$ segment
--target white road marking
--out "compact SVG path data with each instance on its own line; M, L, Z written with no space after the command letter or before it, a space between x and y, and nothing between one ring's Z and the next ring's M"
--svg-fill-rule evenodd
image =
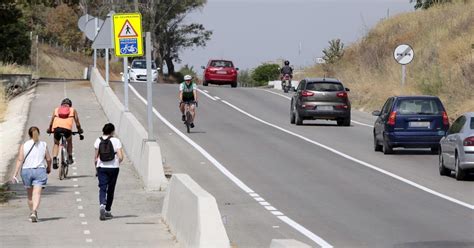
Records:
M256 193L250 193L249 195L253 197L258 197L260 196Z
M77 182L79 180L77 178L73 178L73 181Z
M90 235L90 230L85 230L82 232L86 235Z
M222 173L241 189L245 192L252 196L259 196L248 186L229 171L218 161L205 150L195 142L179 130L174 126L166 119L153 107L153 112L159 119L179 136L191 145L215 166ZM291 222L285 222L290 226L318 244L323 247L332 247L331 245L315 234L293 221ZM148 104L147 102L138 92L131 84L130 88L139 99L146 105ZM285 216L278 216L278 218L282 217L286 217L287 220L292 220ZM305 232L300 231L305 229Z
M272 214L278 216L283 216L284 214L282 212L278 211L271 211Z
M280 96L289 100L291 100L291 97L289 97L285 95L274 92L270 90L262 90L279 96ZM356 121L352 120L350 121L356 124L369 127L373 128L373 126L371 125Z
M77 207L79 210L83 210L83 206L79 206Z
M80 213L79 216L79 217L84 218L85 216L85 214L84 213Z
M86 221L80 223L83 225L88 225L88 222L84 222Z
M76 195L80 195L80 192L76 191L75 194Z
M280 227L278 226L272 226L272 228L276 228L275 229Z
M215 99L220 100L222 98L215 96L214 97Z
M73 167L73 170L77 170L77 167Z
M301 233L308 237L320 245L325 248L328 247L332 247L331 245L324 240L319 237L299 224L288 217L286 216L278 216L278 218L287 224L293 227Z
M272 206L265 206L266 209L270 211L276 211L277 209Z
M207 90L203 90L204 92L209 93L209 91Z
M73 172L73 176L77 176L77 173L75 172Z
M92 243L94 241L91 239L86 239L87 244L88 243Z
M259 202L260 205L265 206L270 206L270 203L269 203L265 201L261 202Z
M255 201L261 202L265 201L263 198L259 197L253 199L257 200Z
M77 202L81 202L83 200L81 198L77 198L76 201Z
M263 120L250 114L226 101L223 100L222 102L241 113L257 121L291 135L313 144L329 151L347 159L364 166L396 179L421 190L439 197L452 202L470 209L474 210L474 205L469 204L431 189L409 180L390 172L371 164L358 159L325 145L305 137L301 135L285 129L276 125Z
M78 188L80 186L76 184L77 185L75 185L72 187Z
M198 91L209 98L214 101L217 101L217 99L216 99L207 93L202 90L198 89ZM141 97L140 95L139 99Z

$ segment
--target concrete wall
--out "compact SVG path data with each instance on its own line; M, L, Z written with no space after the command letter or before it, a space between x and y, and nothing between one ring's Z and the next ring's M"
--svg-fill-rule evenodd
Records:
M169 183L165 177L162 162L161 152L158 142L147 141L147 131L131 112L124 112L124 106L109 86L107 85L97 69L91 69L91 81L92 87L104 111L110 122L116 126L116 132L121 140L127 155L132 162L135 168L148 190L164 190Z
M281 83L281 81L277 80L279 81L271 81L267 84L270 86L274 86L272 87L276 89L282 90ZM299 84L299 81L292 80L292 87L297 88Z
M163 219L177 239L184 247L221 248L225 248L230 247L230 243L222 222L221 216L214 197L203 189L186 174L173 174L164 202L162 213Z
M35 81L32 80L32 75L30 74L0 74L0 82L5 88L5 95L7 98L11 98L25 91L35 84Z
M292 239L274 239L271 241L270 248L310 248L312 247L308 245L299 241Z

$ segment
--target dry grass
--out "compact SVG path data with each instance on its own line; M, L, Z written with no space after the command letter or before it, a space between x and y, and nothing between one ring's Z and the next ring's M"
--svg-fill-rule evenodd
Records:
M474 55L471 46L474 42L474 1L457 1L456 3L439 6L423 11L402 14L381 22L358 42L348 48L344 57L340 62L332 67L332 75L340 79L351 88L353 102L355 107L367 111L380 108L388 96L404 94L409 95L420 94L440 96L449 114L453 118L464 112L474 111ZM415 57L412 63L407 66L407 85L403 90L400 86L401 74L401 67L393 58L392 54L395 47L402 43L410 44L415 49ZM322 66L316 66L305 71L306 76L320 76L325 75Z
M0 84L0 123L3 122L5 114L6 114L7 106L7 102L5 98L5 94L3 85Z

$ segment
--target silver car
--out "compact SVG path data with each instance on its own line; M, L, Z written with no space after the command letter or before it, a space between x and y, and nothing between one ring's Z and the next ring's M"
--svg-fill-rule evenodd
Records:
M440 175L444 175L446 176L450 175L452 170L455 172L455 178L458 180L463 180L467 172L474 170L474 112L468 112L456 119L446 134L440 141L439 168Z

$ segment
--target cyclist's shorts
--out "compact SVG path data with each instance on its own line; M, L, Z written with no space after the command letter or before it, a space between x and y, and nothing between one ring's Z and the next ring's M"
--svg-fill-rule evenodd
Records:
M68 129L61 128L57 127L59 128L55 128L54 133L54 139L58 141L61 139L61 134L65 134L64 135L67 140L72 135L72 131Z
M195 100L193 99L183 99L183 104L187 103L194 104L195 102Z

